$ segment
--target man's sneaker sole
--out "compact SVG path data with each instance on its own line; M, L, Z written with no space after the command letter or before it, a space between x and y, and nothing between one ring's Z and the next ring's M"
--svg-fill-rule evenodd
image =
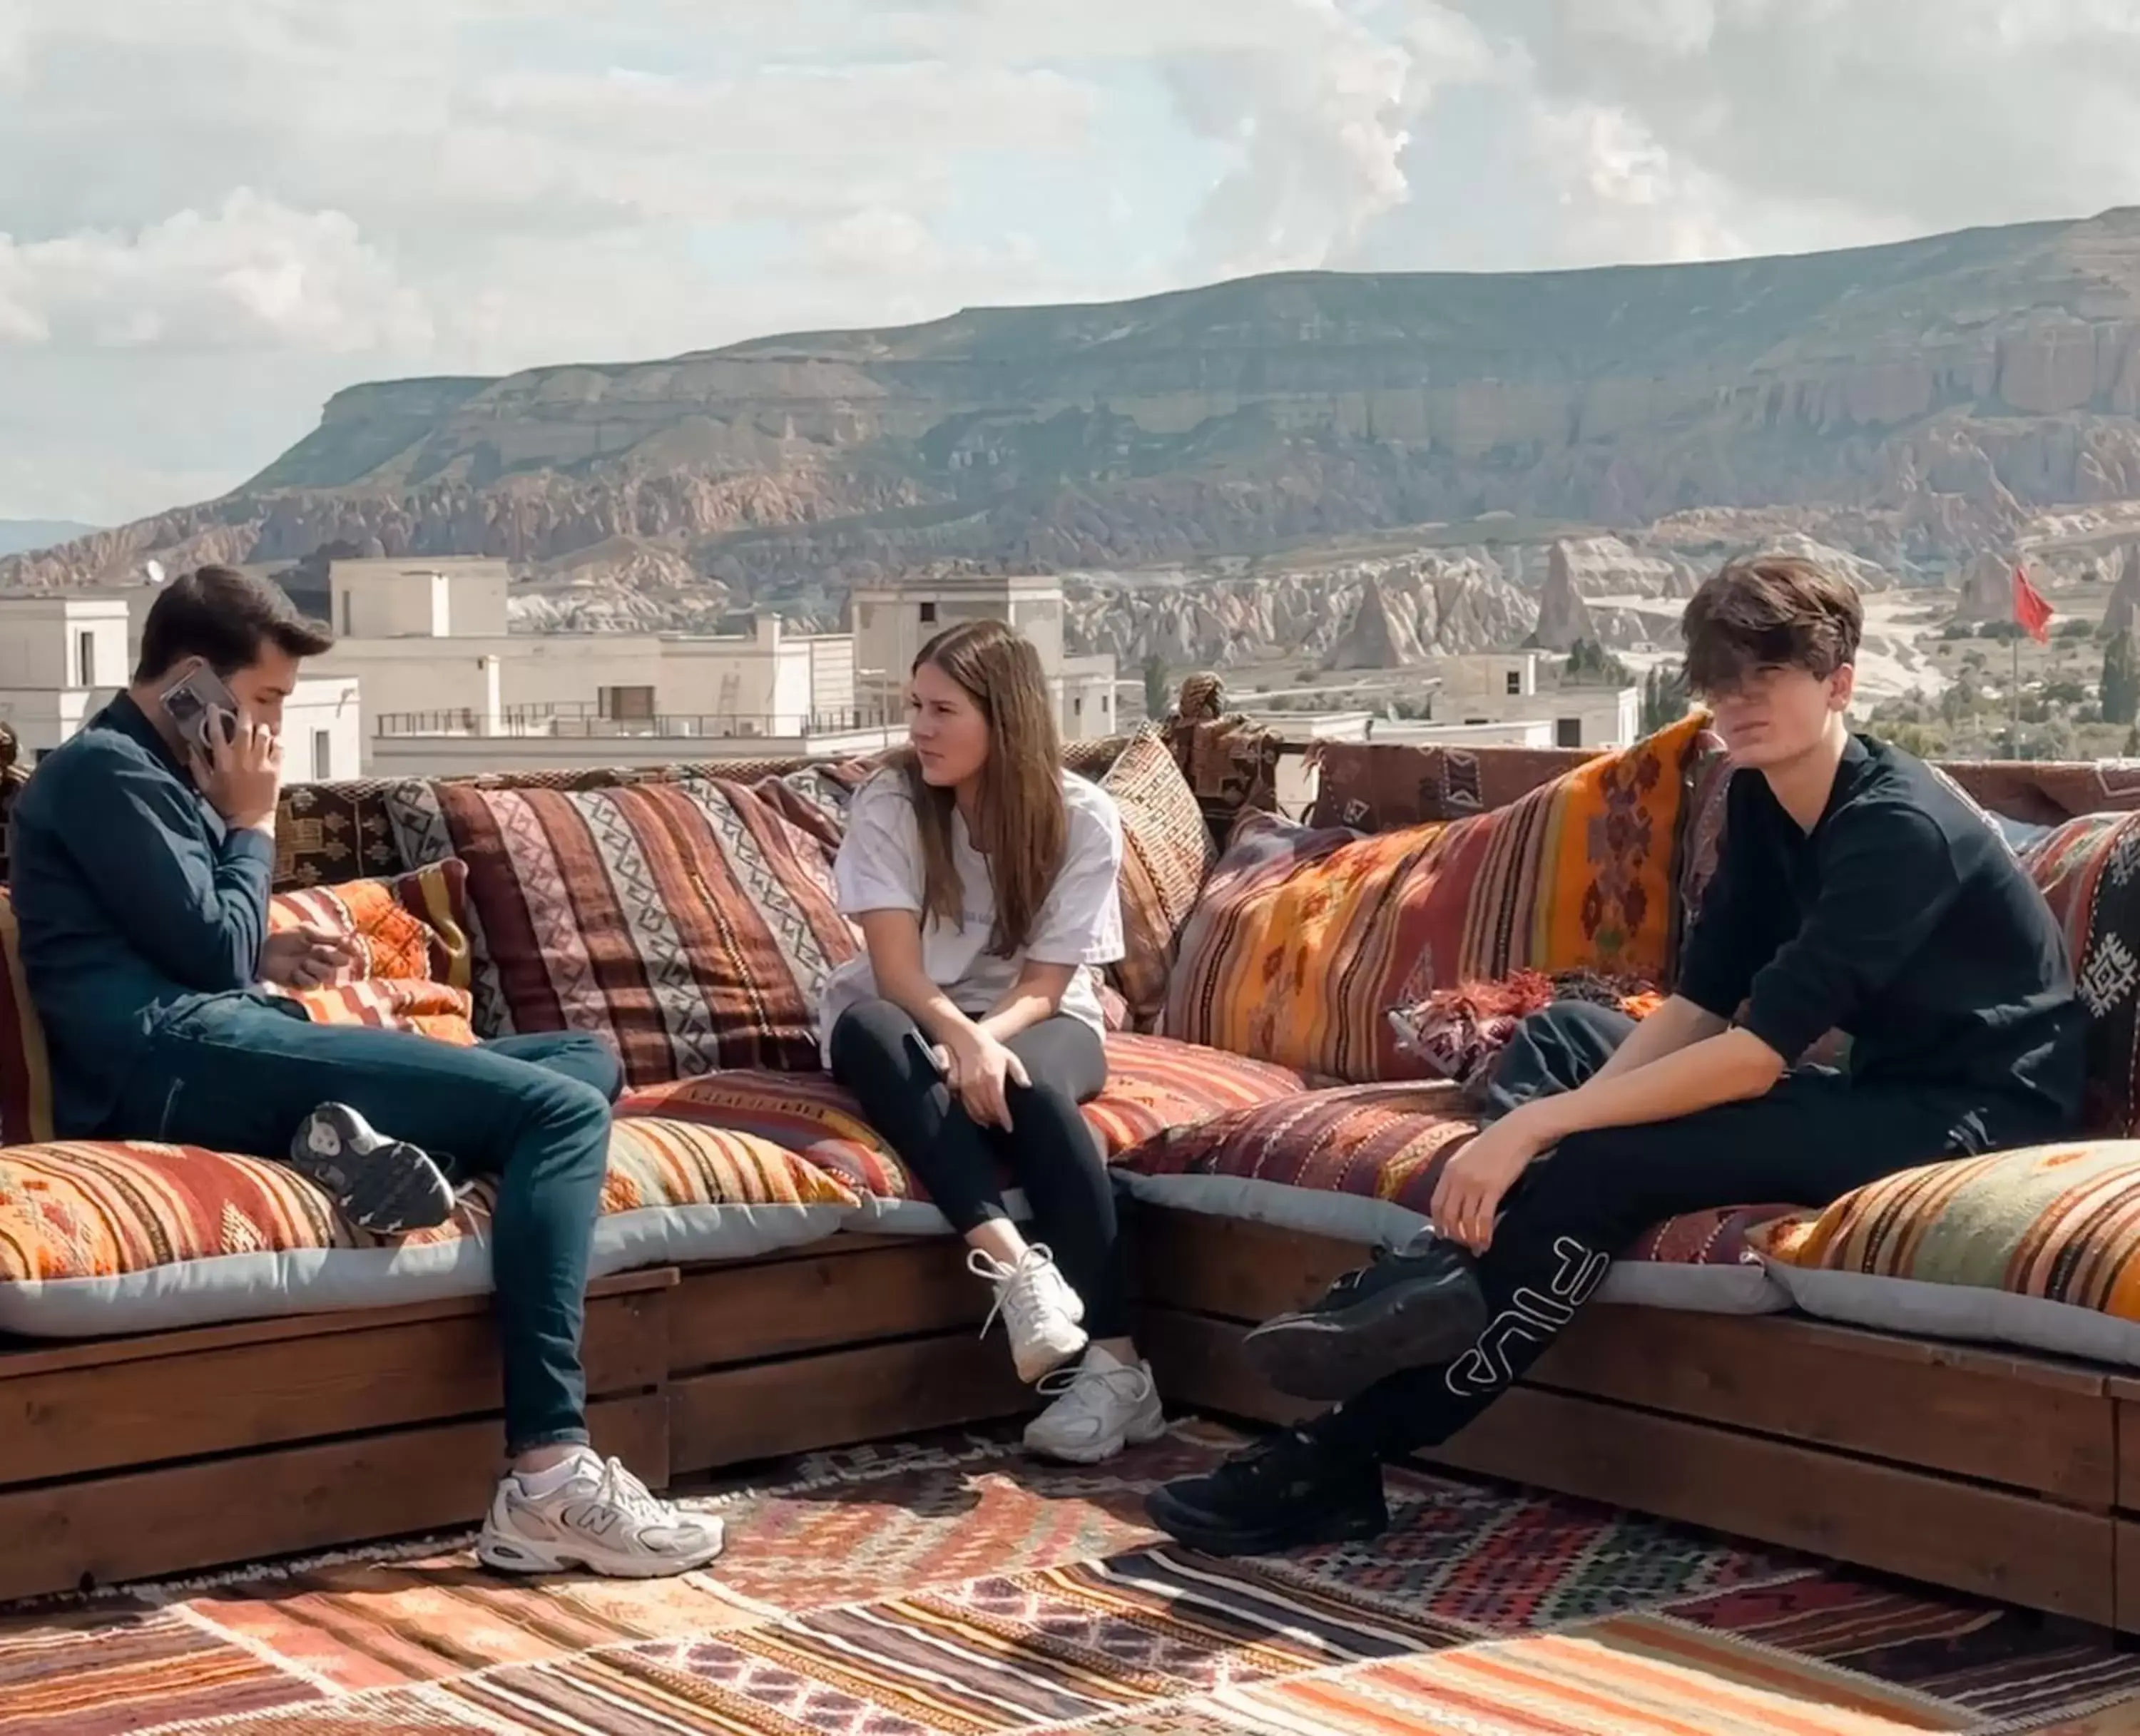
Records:
M444 1224L455 1205L454 1189L434 1160L418 1146L379 1135L357 1111L341 1105L326 1105L307 1116L292 1139L289 1157L290 1166L332 1196L346 1218L356 1228L380 1236L398 1236Z
M476 1553L480 1563L497 1572L522 1575L556 1575L579 1572L613 1578L650 1579L668 1577L700 1570L719 1557L724 1548L724 1530L716 1522L714 1541L709 1547L680 1557L650 1557L643 1554L608 1552L588 1547L572 1548L535 1544L486 1532L479 1541Z
M1176 1500L1164 1485L1148 1492L1144 1504L1151 1521L1178 1543L1215 1557L1261 1556L1305 1547L1372 1539L1388 1529L1390 1520L1386 1506L1373 1510L1362 1507L1328 1509L1258 1528L1231 1526Z
M1472 1349L1486 1330L1490 1316L1475 1284L1457 1284L1441 1278L1416 1285L1395 1284L1342 1310L1280 1316L1252 1330L1242 1339L1242 1351L1252 1367L1280 1393L1324 1404L1350 1400L1382 1379L1405 1371L1445 1364Z

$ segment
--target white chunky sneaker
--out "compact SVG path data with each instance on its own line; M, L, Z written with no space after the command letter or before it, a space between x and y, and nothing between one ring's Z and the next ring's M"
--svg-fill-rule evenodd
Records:
M994 1291L995 1302L981 1329L984 1336L999 1314L1004 1321L1018 1376L1028 1384L1080 1353L1089 1340L1081 1324L1084 1305L1056 1268L1048 1248L1038 1244L1028 1248L1015 1263L1005 1263L978 1248L969 1253L969 1269L989 1281Z
M687 1513L655 1496L618 1461L582 1450L559 1479L508 1474L502 1480L477 1545L479 1560L496 1570L522 1573L557 1573L577 1570L614 1577L655 1578L691 1572L712 1562L723 1548L724 1530L719 1518Z
M1127 1364L1097 1346L1089 1348L1077 1368L1059 1370L1040 1382L1040 1390L1059 1395L1049 1407L1028 1424L1023 1438L1028 1452L1078 1464L1093 1464L1112 1457L1130 1444L1142 1444L1158 1439L1166 1430L1165 1418L1148 1363Z

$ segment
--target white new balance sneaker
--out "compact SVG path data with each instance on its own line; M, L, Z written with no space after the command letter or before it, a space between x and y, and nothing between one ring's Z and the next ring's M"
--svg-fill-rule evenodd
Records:
M1148 1444L1165 1433L1166 1421L1148 1362L1129 1365L1097 1345L1088 1349L1078 1367L1058 1371L1040 1382L1040 1390L1058 1394L1052 1405L1029 1423L1023 1437L1027 1449L1037 1454L1077 1464L1094 1464L1119 1454L1126 1445Z
M509 1474L502 1480L476 1547L479 1561L497 1570L521 1573L559 1573L577 1570L614 1577L655 1578L684 1573L704 1567L720 1554L724 1538L719 1518L690 1513L655 1496L617 1460L582 1450L559 1480Z
M1084 1305L1056 1268L1050 1252L1043 1244L1028 1247L1015 1263L1005 1263L978 1248L969 1253L969 1269L989 1281L994 1291L994 1303L981 1329L984 1336L999 1314L1004 1318L1018 1378L1030 1384L1084 1350L1089 1337L1081 1326Z

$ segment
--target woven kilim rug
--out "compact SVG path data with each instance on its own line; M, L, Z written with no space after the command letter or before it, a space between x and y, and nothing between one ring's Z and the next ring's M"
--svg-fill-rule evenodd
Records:
M1576 1503L1406 1472L1390 1476L1397 1523L1382 1540L1254 1562L1219 1562L1168 1545L1142 1523L1140 1497L1156 1481L1206 1466L1233 1437L1191 1422L1156 1444L1091 1472L1034 1464L1004 1441L978 1437L815 1457L778 1486L724 1493L731 1542L718 1572L661 1583L507 1582L476 1569L462 1540L0 1613L0 1736L136 1736L183 1731L316 1736L974 1736L1076 1729L1097 1736L1364 1736L1438 1730L1481 1736L1861 1736L1877 1732L2060 1731L2063 1736L2140 1736L2140 1659L2021 1615L1859 1579L1776 1553Z

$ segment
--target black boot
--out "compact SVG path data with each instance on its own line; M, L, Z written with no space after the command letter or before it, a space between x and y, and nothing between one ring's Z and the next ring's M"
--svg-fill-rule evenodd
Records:
M1488 1311L1472 1255L1459 1244L1439 1237L1419 1238L1401 1252L1378 1251L1372 1265L1341 1277L1318 1299L1302 1310L1274 1317L1247 1334L1242 1346L1249 1361L1276 1390L1295 1397L1327 1402L1347 1400L1389 1374L1451 1361L1475 1345L1488 1325Z
M1313 1544L1369 1538L1379 1535L1390 1523L1378 1460L1354 1449L1339 1448L1310 1429L1279 1431L1239 1450L1209 1474L1178 1479L1153 1490L1146 1498L1146 1511L1154 1523L1179 1542L1210 1555L1225 1556L1264 1554Z

